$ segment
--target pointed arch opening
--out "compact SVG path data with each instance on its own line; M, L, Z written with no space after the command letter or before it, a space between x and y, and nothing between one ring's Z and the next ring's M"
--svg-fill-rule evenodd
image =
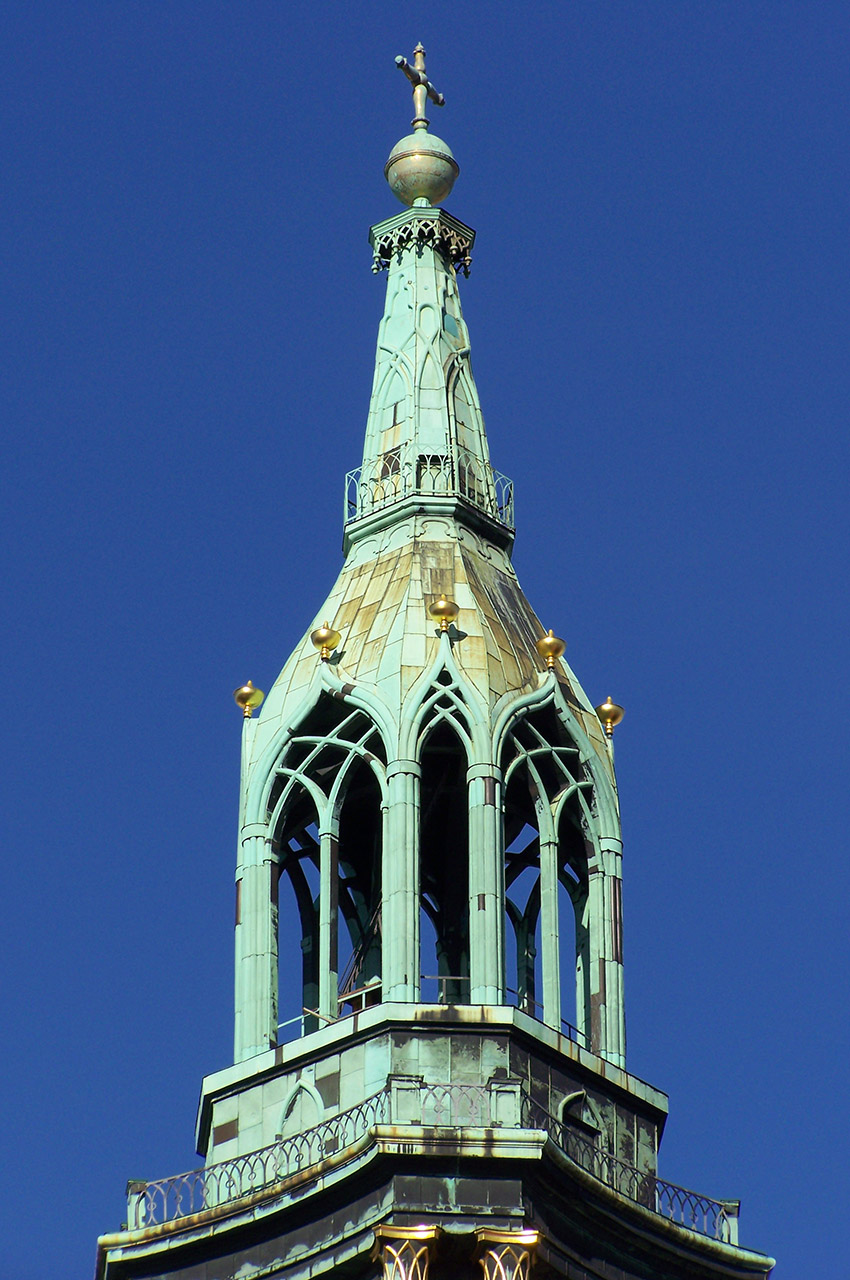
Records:
M385 749L376 726L364 712L324 694L291 740L279 762L270 788L267 811L278 867L273 908L276 913L278 948L276 970L282 1016L278 1025L278 1043L309 1032L380 1000L381 948L381 882ZM297 990L296 940L300 936L301 991ZM276 889L278 879L284 878L292 892L281 899Z
M339 1014L359 1011L381 1000L381 883L383 830L380 789L377 779L365 760L358 760L351 769L342 801L339 823L338 875L339 879L339 945L337 959Z
M506 994L509 1002L585 1044L590 1045L587 927L589 855L583 792L592 786L581 762L580 752L551 706L520 718L506 737L501 763L505 787L504 816L506 953Z
M506 824L505 879L505 905L506 913L505 952L506 962L505 991L507 1002L540 1019L543 1011L540 941L540 896L539 833L532 823L523 820L520 830L513 834L520 816L513 805L511 825Z
M469 819L468 814L467 755L460 737L447 720L442 719L430 730L421 749L420 832L420 967L422 978L421 999L429 1003L463 1004L469 1000Z
M575 1004L566 1016L578 1032L577 1038L588 1047L597 1040L593 1033L593 1008L591 996L590 915L591 906L589 888L594 849L588 828L588 815L580 792L576 789L563 800L558 829L560 858L559 873L559 927L562 935L571 945L563 945L561 951L561 974L563 991L575 990Z
M278 995L277 1042L283 1043L318 1027L318 1018L305 1016L304 1011L317 1009L319 997L319 970L318 901L320 881L318 815L311 796L304 786L294 786L291 791L288 804L281 818L278 837L275 842L277 857L277 875L273 881L274 936L277 940L276 970ZM284 881L291 892L281 894L279 881ZM294 939L299 939L300 962L296 958ZM297 975L300 968L300 991Z

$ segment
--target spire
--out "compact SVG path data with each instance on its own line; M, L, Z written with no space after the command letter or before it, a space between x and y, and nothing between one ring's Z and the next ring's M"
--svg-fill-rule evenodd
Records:
M384 168L390 187L408 209L370 229L375 271L388 270L386 302L378 336L374 377L361 467L346 478L347 547L373 530L377 522L382 528L416 510L453 517L482 530L508 548L513 535L513 497L511 481L491 468L483 417L471 366L469 335L463 317L456 275L458 268L468 275L475 232L436 206L449 194L459 171L449 146L429 132L424 112L426 96L441 106L444 100L425 75L425 50L418 44L412 66L402 57L395 60L414 86L414 132L397 142Z
M369 1280L380 1261L383 1280L420 1280L483 1268L483 1280L529 1280L539 1244L546 1275L667 1276L745 1280L770 1271L772 1260L736 1250L738 1202L710 1200L657 1179L657 1153L667 1099L625 1071L620 825L610 736L624 711L609 698L595 712L563 659L567 642L542 626L522 592L508 554L512 534L489 463L454 273L468 264L473 233L437 208L458 171L449 149L427 132L425 101L443 102L428 80L422 46L397 63L414 86L414 134L394 147L386 173L408 210L372 230L377 263L390 269L362 470L355 475L346 557L336 583L266 698L249 680L233 694L242 712L242 763L236 879L234 1065L205 1078L196 1134L205 1169L128 1187L127 1230L101 1238L99 1277L274 1274Z
M376 269L389 272L361 467L347 477L345 564L255 718L244 719L245 760L237 933L236 1060L243 1061L277 1042L277 878L291 881L301 927L301 1000L307 1032L340 1020L355 998L372 1003L519 1004L557 1031L565 1018L576 1041L621 1066L623 1061L622 957L619 948L619 820L611 748L600 719L563 657L565 642L543 629L511 566L513 518L511 482L492 470L458 291L457 270L468 271L474 232L440 208L459 170L448 145L428 131L425 101L439 102L419 46L411 64L396 60L414 87L414 131L394 146L385 169L389 185L407 208L370 230ZM561 934L576 953L575 994L561 992ZM517 888L530 869L539 879L530 897ZM308 878L318 872L321 886L315 899ZM567 912L559 882L573 903Z

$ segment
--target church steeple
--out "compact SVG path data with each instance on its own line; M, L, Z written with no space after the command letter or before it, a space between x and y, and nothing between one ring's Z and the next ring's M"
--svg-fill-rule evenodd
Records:
M513 529L512 486L492 469L460 302L456 271L468 271L474 232L435 205L448 194L459 169L447 144L429 132L424 100L443 101L427 79L421 45L412 64L396 60L414 85L414 131L393 147L385 170L390 186L408 207L370 232L376 268L389 270L361 468L346 478L345 562L338 579L271 691L257 721L246 721L243 855L238 872L242 916L237 927L236 1057L241 1061L277 1042L276 878L291 883L301 922L302 1002L310 1029L337 1019L350 1009L354 989L381 1003L517 1006L620 1066L624 1062L619 821L611 751L598 716L523 594L510 561ZM435 627L434 606L441 596L456 603L451 626ZM320 871L319 894L308 890L310 866ZM575 969L575 995L563 981Z
M447 1274L491 1280L530 1280L538 1254L545 1276L745 1280L769 1272L772 1260L737 1249L737 1203L700 1196L657 1178L657 1149L666 1116L666 1097L625 1070L620 825L610 737L623 712L610 698L595 711L564 660L565 641L541 624L518 583L509 555L513 533L509 484L491 471L458 293L457 270L468 268L473 233L438 207L458 172L449 148L428 132L424 105L443 101L428 80L421 47L398 64L414 85L414 130L389 155L387 179L409 208L371 231L377 266L389 269L362 469L348 478L344 565L265 700L250 680L234 692L243 720L236 900L235 1063L204 1079L196 1136L205 1169L128 1187L127 1230L100 1240L100 1280L201 1276L374 1280L422 1280Z
M403 57L395 60L414 85L413 133L401 139L391 151L384 171L391 188L408 209L370 229L375 271L388 270L385 312L379 329L374 377L361 468L347 477L347 546L373 529L377 520L384 526L412 507L448 515L487 530L505 546L512 538L513 498L511 482L491 468L481 408L471 367L469 335L462 314L456 275L458 268L468 275L475 232L436 206L449 195L459 170L448 144L430 133L424 111L426 93L439 106L445 102L425 77L425 50L418 45L412 68Z

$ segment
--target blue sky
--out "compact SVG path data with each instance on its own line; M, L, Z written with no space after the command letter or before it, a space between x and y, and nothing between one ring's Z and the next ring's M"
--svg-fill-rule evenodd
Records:
M359 462L384 283L371 275L367 227L397 211L381 166L411 117L407 85L392 63L421 39L447 107L433 118L462 167L447 209L478 230L472 273L461 289L494 464L516 481L519 579L543 621L568 641L567 657L594 702L610 694L627 709L616 743L625 837L625 942L629 1069L671 1095L661 1175L718 1197L742 1197L741 1242L776 1255L780 1280L834 1274L847 1208L847 724L848 84L850 9L838 3L681 2L370 4L31 2L11 6L0 51L3 362L6 729L2 763L6 898L2 948L4 1119L2 1275L28 1280L90 1274L98 1232L118 1227L127 1177L159 1177L194 1166L193 1120L201 1076L231 1061L232 905L240 725L230 691L247 677L268 690L340 566L343 474Z

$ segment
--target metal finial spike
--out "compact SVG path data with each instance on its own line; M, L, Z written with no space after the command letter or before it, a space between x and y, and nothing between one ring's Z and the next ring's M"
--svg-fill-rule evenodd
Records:
M566 646L563 640L555 636L553 630L549 629L547 635L537 641L536 647L540 656L546 659L547 670L553 670L556 659L560 658L564 653Z
M613 738L614 728L622 721L624 714L624 709L613 701L609 694L605 702L595 709L603 725L605 733L609 739Z
M312 632L310 638L313 645L320 653L320 659L324 662L328 661L332 652L340 645L341 637L339 632L329 626L326 620L321 627Z
M395 60L396 66L400 68L413 86L414 114L412 124L413 130L426 129L430 121L424 116L426 98L430 99L434 104L441 107L445 105L445 100L442 94L438 93L426 76L425 48L419 42L413 52L413 62L412 66L403 56L397 56Z
M459 606L453 601L448 599L442 594L438 599L428 606L428 614L434 621L439 622L441 633L448 632L451 623L455 621L459 614Z
M248 680L246 684L234 690L234 699L243 712L243 716L246 720L251 718L253 710L261 705L265 696L264 692L253 685L252 681Z

